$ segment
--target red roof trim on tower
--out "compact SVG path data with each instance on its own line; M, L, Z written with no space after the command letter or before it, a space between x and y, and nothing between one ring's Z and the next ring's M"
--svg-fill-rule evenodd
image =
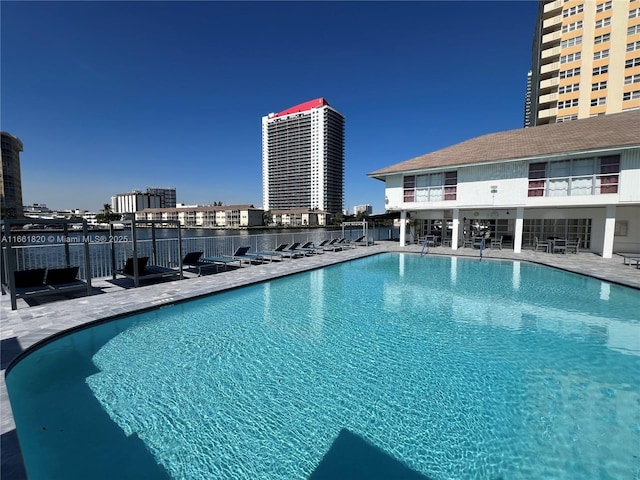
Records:
M305 102L289 108L278 113L272 116L277 117L300 112L307 111L313 108L316 108L324 106L329 106L328 102L322 97L316 99Z

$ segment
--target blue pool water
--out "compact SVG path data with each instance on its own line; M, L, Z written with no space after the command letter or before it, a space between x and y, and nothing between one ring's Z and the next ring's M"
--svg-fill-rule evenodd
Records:
M120 319L67 335L32 352L13 367L6 379L29 479L145 478L172 479L501 479L563 478L638 479L640 475L640 291L532 264L386 253Z

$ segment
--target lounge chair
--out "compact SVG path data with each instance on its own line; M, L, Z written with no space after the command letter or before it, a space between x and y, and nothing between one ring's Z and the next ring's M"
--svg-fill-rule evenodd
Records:
M200 277L203 273L203 270L210 270L214 268L217 274L219 264L208 262L202 261L200 260L204 252L191 252L186 255L183 259L183 266L186 266L187 269L195 269Z
M90 280L86 282L77 278L79 271L79 266L69 266L71 267L53 268L40 268L15 271L14 274L13 291L10 285L2 285L11 291L12 301L12 310L17 309L16 298L22 298L26 300L30 298L47 295L63 295L74 292L84 290L87 295L91 295L92 291Z
M494 239L493 237L491 240L491 249L498 248L502 251L502 247L503 237L502 235L499 240L496 238Z
M255 262L263 263L263 258L261 255L253 253L249 253L251 246L244 246L236 249L232 256L232 258L240 260L240 262L245 261L250 265Z
M299 258L305 256L305 252L301 251L298 247L300 246L300 242L294 242L288 247L283 249L280 253L283 257L288 258Z
M347 247L356 248L357 245L364 241L365 237L364 235L359 237L352 241L353 240L348 240L342 239L342 241L338 241L337 243L342 246Z
M342 246L338 244L338 239L334 239L327 242L322 242L325 244L323 245L321 244L324 251L330 251L337 252L335 251L340 251L344 248Z
M170 278L176 276L181 279L182 277L182 269L178 270L171 268L155 265L148 265L149 257L137 257L137 273L136 270L134 260L133 258L128 258L122 270L117 270L114 274L114 280L117 273L134 280L134 285L138 288L140 280L146 280L160 278Z
M300 244L299 242L296 242L287 248L283 249L280 253L281 256L288 258L297 258L305 256L305 252L299 250L298 248Z
M315 247L314 243L312 242L307 242L297 249L301 251L302 251L307 255L313 255L325 253L324 252L322 248Z
M289 245L285 243L286 244L281 244L273 250L269 251L259 251L254 254L259 255L265 258L265 257L270 259L270 263L274 259L281 259L283 258L281 254L281 252Z

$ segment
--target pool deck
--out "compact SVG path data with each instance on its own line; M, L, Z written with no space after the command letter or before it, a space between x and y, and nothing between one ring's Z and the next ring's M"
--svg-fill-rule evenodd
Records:
M398 242L384 241L372 246L361 246L344 250L277 262L255 265L198 277L194 273L186 272L184 280L156 283L134 289L131 280L100 279L92 282L96 295L53 301L42 296L37 304L30 306L23 300L18 299L18 309L12 312L8 295L3 295L0 301L0 322L2 369L0 381L0 422L2 438L0 478L12 480L26 480L6 388L4 373L11 360L24 350L54 334L92 322L210 294L384 252L405 252L421 254L422 245L400 246ZM532 262L586 275L605 281L631 287L640 290L640 269L633 265L624 265L622 257L616 255L611 259L604 259L590 252L582 252L578 254L551 254L526 250L518 254L509 249L498 250L486 249L483 253L484 259L506 259ZM427 254L479 258L479 249L463 248L453 251L448 247L431 247Z

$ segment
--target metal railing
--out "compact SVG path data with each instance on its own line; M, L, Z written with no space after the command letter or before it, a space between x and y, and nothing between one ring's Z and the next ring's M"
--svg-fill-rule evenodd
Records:
M205 256L230 256L239 246L250 246L252 252L269 251L284 243L289 244L311 242L318 244L323 240L337 238L343 234L340 230L328 231L293 231L284 233L228 236L196 237L182 238L182 249L183 255L195 251L203 251ZM66 249L69 249L69 264L80 266L78 279L86 280L88 277L84 267L84 242L66 244L13 244L10 250L15 257L16 270L24 270L36 268L55 268L67 266ZM115 268L122 268L127 258L132 256L133 242L123 236L123 241L113 243L89 241L90 273L91 278L103 278L112 276L112 258L115 259ZM178 255L177 238L162 238L155 241L155 253L152 239L138 239L137 244L137 257L148 256L154 264L167 267L177 267L181 261ZM3 255L8 252L3 246Z

